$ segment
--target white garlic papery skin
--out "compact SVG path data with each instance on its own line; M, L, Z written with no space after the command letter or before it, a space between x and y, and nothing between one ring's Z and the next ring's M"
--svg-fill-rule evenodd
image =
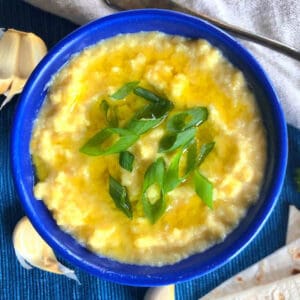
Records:
M39 235L35 230L31 224L27 217L23 217L17 224L14 230L13 235L13 243L15 252L18 260L23 267L27 269L32 269L30 268L35 267L45 271L67 276L67 277L79 282L73 270L71 270L59 263L53 251Z
M36 35L32 33L23 32L12 29L8 29L7 31L0 30L0 94L4 94L6 97L0 107L1 110L15 95L21 93L26 82L32 72L41 59L44 57L47 52L47 48L43 40Z

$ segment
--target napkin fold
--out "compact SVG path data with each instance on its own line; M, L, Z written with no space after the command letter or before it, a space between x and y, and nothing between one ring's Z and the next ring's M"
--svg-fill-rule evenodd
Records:
M212 1L198 0L183 1L177 0L180 3L187 6L193 10L198 11L217 18L240 27L275 39L300 50L300 1L296 0L254 0L250 1L244 0L237 1L231 0L216 0ZM253 43L239 40L257 59L266 71L274 85L285 113L285 116L288 123L300 129L300 62L269 49ZM83 24L91 20L116 12L105 4L103 0L24 0L27 2L42 9L68 19L73 22L79 24Z

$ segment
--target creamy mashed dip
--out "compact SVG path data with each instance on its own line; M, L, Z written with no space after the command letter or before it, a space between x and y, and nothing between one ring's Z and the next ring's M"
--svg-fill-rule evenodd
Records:
M34 189L35 197L44 201L60 227L74 236L94 252L121 261L138 264L162 265L173 263L223 240L226 235L237 225L249 206L257 200L263 178L266 158L266 137L260 114L253 95L249 89L242 73L228 62L219 51L204 40L191 40L181 37L152 32L120 35L86 49L72 58L52 80L47 98L34 127L31 143L31 151L39 180ZM120 167L118 154L91 156L81 152L81 147L95 134L108 125L101 104L104 99L117 110L118 127L123 127L145 101L133 93L120 100L111 99L111 95L126 83L136 81L139 85L167 98L175 105L169 116L177 112L196 107L207 107L208 119L197 128L196 140L199 148L204 143L215 142L214 147L197 170L210 181L213 187L213 209L209 208L195 191L192 176L165 195L166 210L153 224L145 215L141 195L145 172L152 162L162 155L167 168L176 152L158 153L158 146L166 130L165 122L141 135L128 149L134 156L133 168L131 172ZM117 178L122 186L126 187L132 208L132 219L117 208L109 192L109 175Z

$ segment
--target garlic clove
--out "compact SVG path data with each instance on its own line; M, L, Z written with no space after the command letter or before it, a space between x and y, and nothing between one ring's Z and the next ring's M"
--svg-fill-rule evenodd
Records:
M21 93L25 84L31 73L38 63L45 55L47 52L46 46L42 39L32 33L23 32L12 29L8 29L7 31L0 30L0 83L0 94L5 94L6 98L2 104L0 109L14 97L14 95Z
M5 79L12 78L15 74L17 71L18 58L19 54L20 39L20 35L16 32L13 30L9 30L5 32L0 40L0 67L1 65L0 73L0 77L1 79Z
M33 227L29 221L27 217L23 217L17 224L14 230L13 235L13 243L15 251L17 258L20 263L24 268L29 269L33 266L43 270L57 274L64 275L79 282L73 270L69 269L58 262L53 251L44 241L38 234Z
M12 78L9 78L5 79L0 79L0 94L3 94L7 92L10 87L12 83Z
M0 40L0 67L1 65L0 72L0 93L2 94L6 92L10 86L13 80L13 78L17 68L18 55L19 51L20 38L19 35L14 32L6 31Z
M30 76L34 68L44 56L48 52L45 43L37 36L31 33L23 33L21 36L21 41L19 51L19 62L23 62L18 64L18 77L26 79Z
M149 288L145 295L144 300L175 300L175 285L169 285L165 286Z

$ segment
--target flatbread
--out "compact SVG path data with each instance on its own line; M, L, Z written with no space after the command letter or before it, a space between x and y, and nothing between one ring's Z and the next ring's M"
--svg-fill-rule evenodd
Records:
M289 208L289 214L288 227L287 231L286 244L288 244L293 241L300 237L300 212L296 207L291 205Z
M287 277L283 279L270 283L269 284L251 288L247 290L229 295L224 297L218 298L218 300L288 300L286 299L295 300L300 299L300 273L299 275Z
M222 297L222 299L227 296L255 287L268 284L291 276L300 273L300 217L300 213L294 207L290 207L290 212L288 236L288 240L293 240L298 234L298 238L287 245L281 248L272 254L229 279L209 293L202 298L202 300L213 300L220 299L216 297ZM293 299L300 299L300 298L290 298ZM297 229L292 227L298 227L298 231ZM234 297L229 299L235 299Z

